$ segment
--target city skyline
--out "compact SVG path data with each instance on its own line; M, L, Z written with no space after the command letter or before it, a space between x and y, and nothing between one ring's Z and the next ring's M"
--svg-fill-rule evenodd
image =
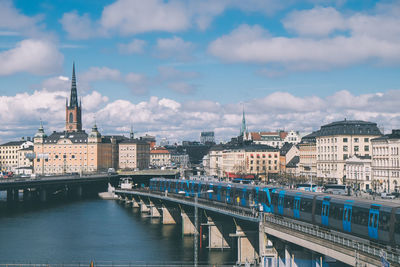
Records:
M400 99L400 87L398 78L400 57L399 1L364 1L358 4L351 1L305 1L282 4L278 1L252 1L247 5L235 0L215 2L203 1L98 1L89 5L78 1L42 1L38 4L24 1L0 1L0 78L0 118L3 124L0 134L1 142L34 135L42 119L47 133L64 129L64 104L70 90L72 63L76 63L78 93L82 100L82 126L88 131L96 121L102 134L128 134L132 125L135 132L165 137L172 141L198 140L202 131L215 131L217 142L238 135L242 119L242 104L245 108L247 125L250 131L285 129L309 132L319 129L321 125L346 118L376 122L387 131L400 127L400 114L396 105Z

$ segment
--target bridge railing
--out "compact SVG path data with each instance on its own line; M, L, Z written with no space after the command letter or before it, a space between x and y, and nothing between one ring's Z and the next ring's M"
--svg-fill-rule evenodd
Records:
M317 228L313 225L307 225L303 223L297 223L291 220L287 220L270 214L263 214L264 222L266 222L285 227L295 231L301 232L312 236L327 240L336 244L347 247L360 252L380 258L382 254L383 249L386 253L386 259L391 262L398 264L400 264L400 255L399 251L395 249L391 250L384 250L383 246L361 242L350 237L346 237L337 233L322 230Z
M258 213L255 208L248 208L241 206L227 203L208 199L204 198L199 198L197 203L198 207L207 209L208 207L212 207L212 209L217 210L223 211L226 213L234 214L242 217L251 219L253 221L259 221L259 217ZM190 195L188 197L184 194L178 194L171 192L166 193L157 191L151 191L147 188L140 188L131 190L125 192L134 192L143 193L152 196L150 195L156 196L160 199L171 201L177 200L186 204L193 206L195 205L195 201L194 197Z

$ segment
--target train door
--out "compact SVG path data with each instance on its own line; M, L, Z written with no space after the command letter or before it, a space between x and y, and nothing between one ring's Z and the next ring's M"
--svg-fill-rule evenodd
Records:
M297 194L294 199L294 205L293 212L294 218L299 219L300 219L300 208L301 198L301 194Z
M353 201L350 201L348 199L344 205L343 216L343 230L349 232L351 232L351 227L352 209Z
M262 202L263 207L263 211L269 213L269 212L273 213L273 206L272 204L270 192L268 188L264 188L263 190L265 193L265 197Z
M226 189L226 201L227 203L231 203L231 187L229 184Z
M246 206L247 201L246 200L247 193L247 189L245 186L242 190L241 203L242 206Z
M278 203L278 213L282 214L283 216L284 206L284 199L285 191L283 190L279 192Z
M210 184L209 187L210 192L208 193L208 197L211 201L212 199L212 192L211 192L213 189L213 184Z
M259 187L255 187L254 191L255 191L254 201L254 205L258 206L260 194L259 193Z
M368 225L368 229L369 237L376 239L378 239L378 232L379 214L379 205L371 205L369 213Z
M328 226L329 226L329 215L330 199L329 197L325 197L323 200L322 206L321 217L321 221L323 225Z
M220 184L217 188L217 201L221 201L221 186Z

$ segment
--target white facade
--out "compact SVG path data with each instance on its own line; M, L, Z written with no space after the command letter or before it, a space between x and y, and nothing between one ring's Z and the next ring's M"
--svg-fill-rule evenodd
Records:
M2 171L6 171L17 172L18 167L32 167L33 165L31 161L24 156L28 153L32 153L33 149L24 153L23 150L28 149L33 146L33 142L27 141L21 140L23 141L14 141L10 142L0 145L0 167Z
M380 138L372 139L372 164L374 185L374 189L379 192L385 192L400 191L400 134L399 130L393 130L393 134L386 135Z
M301 139L301 137L299 133L299 132L292 130L288 132L286 137L284 138L283 143L287 143L296 144L300 143Z
M372 160L371 158L360 158L356 156L352 156L352 157L346 160L346 184L351 186L355 189L364 190L372 189Z
M299 153L300 159L299 166L300 176L309 177L316 177L317 175L317 162L316 143L314 142L305 142L299 144Z

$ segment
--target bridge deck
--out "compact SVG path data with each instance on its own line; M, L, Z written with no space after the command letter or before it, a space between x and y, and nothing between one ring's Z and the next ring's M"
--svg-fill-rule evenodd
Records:
M208 200L202 198L198 199L197 207L206 210L230 216L243 220L257 223L260 221L260 217L251 209L247 209L239 206L227 205L219 202ZM153 198L158 199L165 201L172 202L180 204L194 207L196 204L193 197L187 197L175 194L170 193L166 194L157 194L153 192L151 193L147 190L116 190L115 193L125 195L133 195Z

